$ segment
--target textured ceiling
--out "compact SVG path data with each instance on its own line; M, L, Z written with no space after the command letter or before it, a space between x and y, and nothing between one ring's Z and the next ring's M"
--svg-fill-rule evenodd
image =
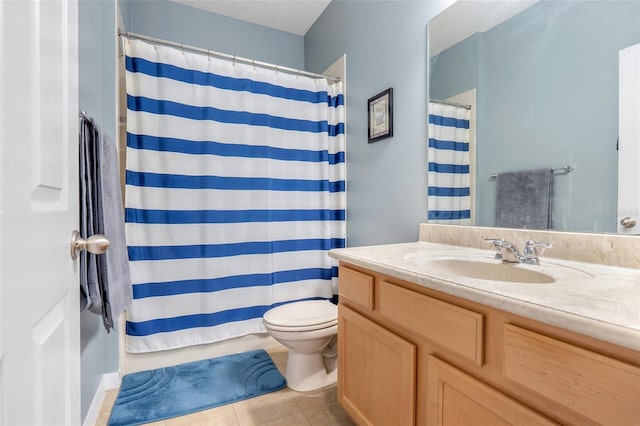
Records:
M303 36L327 7L331 0L170 0L175 2L244 21ZM442 13L429 21L430 47L430 55L434 55L475 33L485 31L536 3L538 0L445 0L452 4ZM402 1L398 1L398 7L402 7Z
M539 0L459 0L429 22L429 47L430 57L435 55L477 32L484 32L535 4Z
M331 0L172 0L172 1L229 17L299 35L304 35L326 8Z

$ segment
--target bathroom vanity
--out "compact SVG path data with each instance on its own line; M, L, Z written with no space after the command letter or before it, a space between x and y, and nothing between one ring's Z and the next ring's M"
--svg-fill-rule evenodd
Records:
M494 259L492 250L420 241L415 243L352 248L331 251L331 256L340 259L339 294L338 400L357 424L385 425L586 424L640 425L640 272L638 268L613 266L542 257L540 265L505 264Z

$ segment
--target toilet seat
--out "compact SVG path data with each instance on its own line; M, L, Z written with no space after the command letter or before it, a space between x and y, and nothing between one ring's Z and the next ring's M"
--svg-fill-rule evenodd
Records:
M273 330L297 332L317 330L334 326L337 324L337 306L327 300L312 300L306 301L289 303L271 309L264 314L263 319L265 326Z

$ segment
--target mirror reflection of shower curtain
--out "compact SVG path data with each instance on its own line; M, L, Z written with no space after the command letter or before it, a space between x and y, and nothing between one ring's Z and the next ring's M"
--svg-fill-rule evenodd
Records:
M470 224L471 213L470 196L469 134L469 110L462 107L434 102L429 102L428 147L428 223L455 224Z
M127 102L126 228L134 298L126 318L126 351L147 352L213 342L254 333L265 333L261 315L273 306L298 300L327 299L337 292L337 263L326 254L328 250L345 246L345 203L344 100L340 83L329 85L326 80L286 74L132 39L125 39Z

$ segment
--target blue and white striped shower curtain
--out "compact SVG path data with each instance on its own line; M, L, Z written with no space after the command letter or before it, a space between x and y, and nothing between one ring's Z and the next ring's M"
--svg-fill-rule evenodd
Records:
M289 75L132 39L125 39L127 110L126 225L134 300L126 315L126 351L146 352L206 343L264 331L261 317L271 307L291 301L330 297L337 292L337 264L327 256L328 249L345 247L345 205L344 102L340 84L329 85L326 80Z
M428 219L429 223L454 224L470 224L471 211L470 200L469 138L469 112L466 108L434 102L430 102L429 106L428 145Z

